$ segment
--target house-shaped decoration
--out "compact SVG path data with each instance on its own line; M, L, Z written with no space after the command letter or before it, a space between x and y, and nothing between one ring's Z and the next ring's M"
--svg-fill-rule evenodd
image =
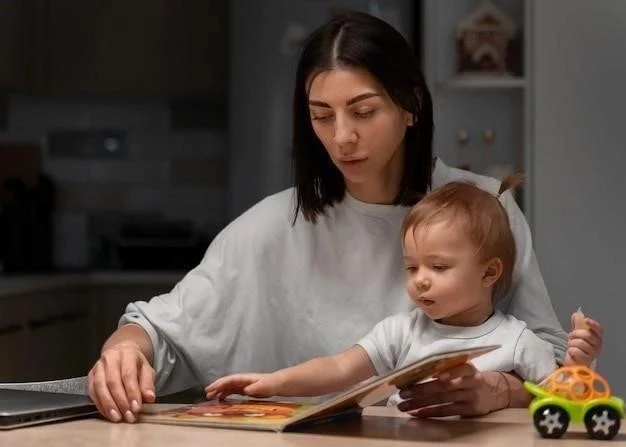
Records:
M473 13L458 24L457 31L458 73L476 73L507 74L509 70L507 65L509 45L515 37L517 30L517 26L511 18L489 1L484 0Z

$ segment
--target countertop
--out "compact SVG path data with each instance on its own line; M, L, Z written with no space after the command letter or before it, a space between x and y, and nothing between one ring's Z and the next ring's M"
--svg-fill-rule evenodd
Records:
M130 285L140 285L144 284L155 285L174 286L187 272L157 271L94 271L81 273L65 273L21 275L12 274L8 275L0 274L0 298L33 293L50 291L73 286Z
M513 409L503 410L484 417L473 419L421 420L412 419L390 407L369 407L364 410L363 417L329 423L301 431L284 433L146 424L115 424L96 418L24 428L0 433L0 445L13 446L82 447L101 446L150 447L212 445L220 446L295 447L324 446L328 447L361 446L383 447L388 446L433 446L437 443L458 446L478 446L539 447L543 446L576 447L605 445L600 441L589 440L582 425L572 426L561 440L541 439L533 427L531 418L526 409ZM626 436L622 430L613 441L607 442L607 446L626 446Z

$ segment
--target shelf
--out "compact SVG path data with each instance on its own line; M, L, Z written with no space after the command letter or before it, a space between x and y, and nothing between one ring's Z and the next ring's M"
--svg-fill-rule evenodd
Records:
M526 86L526 82L525 78L512 76L501 75L497 76L489 75L460 75L442 84L443 88L460 89L510 89L523 88Z

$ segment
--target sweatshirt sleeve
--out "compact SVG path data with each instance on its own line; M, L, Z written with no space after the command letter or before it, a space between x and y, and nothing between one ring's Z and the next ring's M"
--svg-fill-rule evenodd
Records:
M514 372L524 380L528 380L538 384L551 373L556 370L557 366L552 346L547 342L541 339L526 327L519 337L515 350L514 357Z
M527 323L528 328L534 332L542 339L551 344L558 362L562 364L567 347L567 335L562 328L557 318L549 296L533 249L531 232L525 217L511 194L508 192L502 195L502 203L507 211L516 243L517 253L512 286L507 296L503 298L500 304L503 311L510 314Z
M390 316L380 322L364 337L357 344L365 350L379 376L386 374L396 369L405 344L410 340L410 334L414 312L410 314L406 312Z
M153 366L156 372L156 391L158 395L169 394L187 389L203 383L201 372L194 370L193 355L210 355L210 350L203 352L197 348L203 344L211 346L211 341L207 339L206 320L215 321L220 313L220 296L229 280L225 275L227 271L224 267L224 238L222 233L212 242L200 264L192 270L168 293L154 297L149 302L141 301L130 303L119 322L119 326L127 324L138 324L149 334L153 350Z

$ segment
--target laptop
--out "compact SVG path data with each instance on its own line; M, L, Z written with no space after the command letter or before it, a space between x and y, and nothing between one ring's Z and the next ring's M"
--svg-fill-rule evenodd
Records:
M6 389L0 389L0 429L9 429L70 419L97 414L97 409L88 396L47 392Z

